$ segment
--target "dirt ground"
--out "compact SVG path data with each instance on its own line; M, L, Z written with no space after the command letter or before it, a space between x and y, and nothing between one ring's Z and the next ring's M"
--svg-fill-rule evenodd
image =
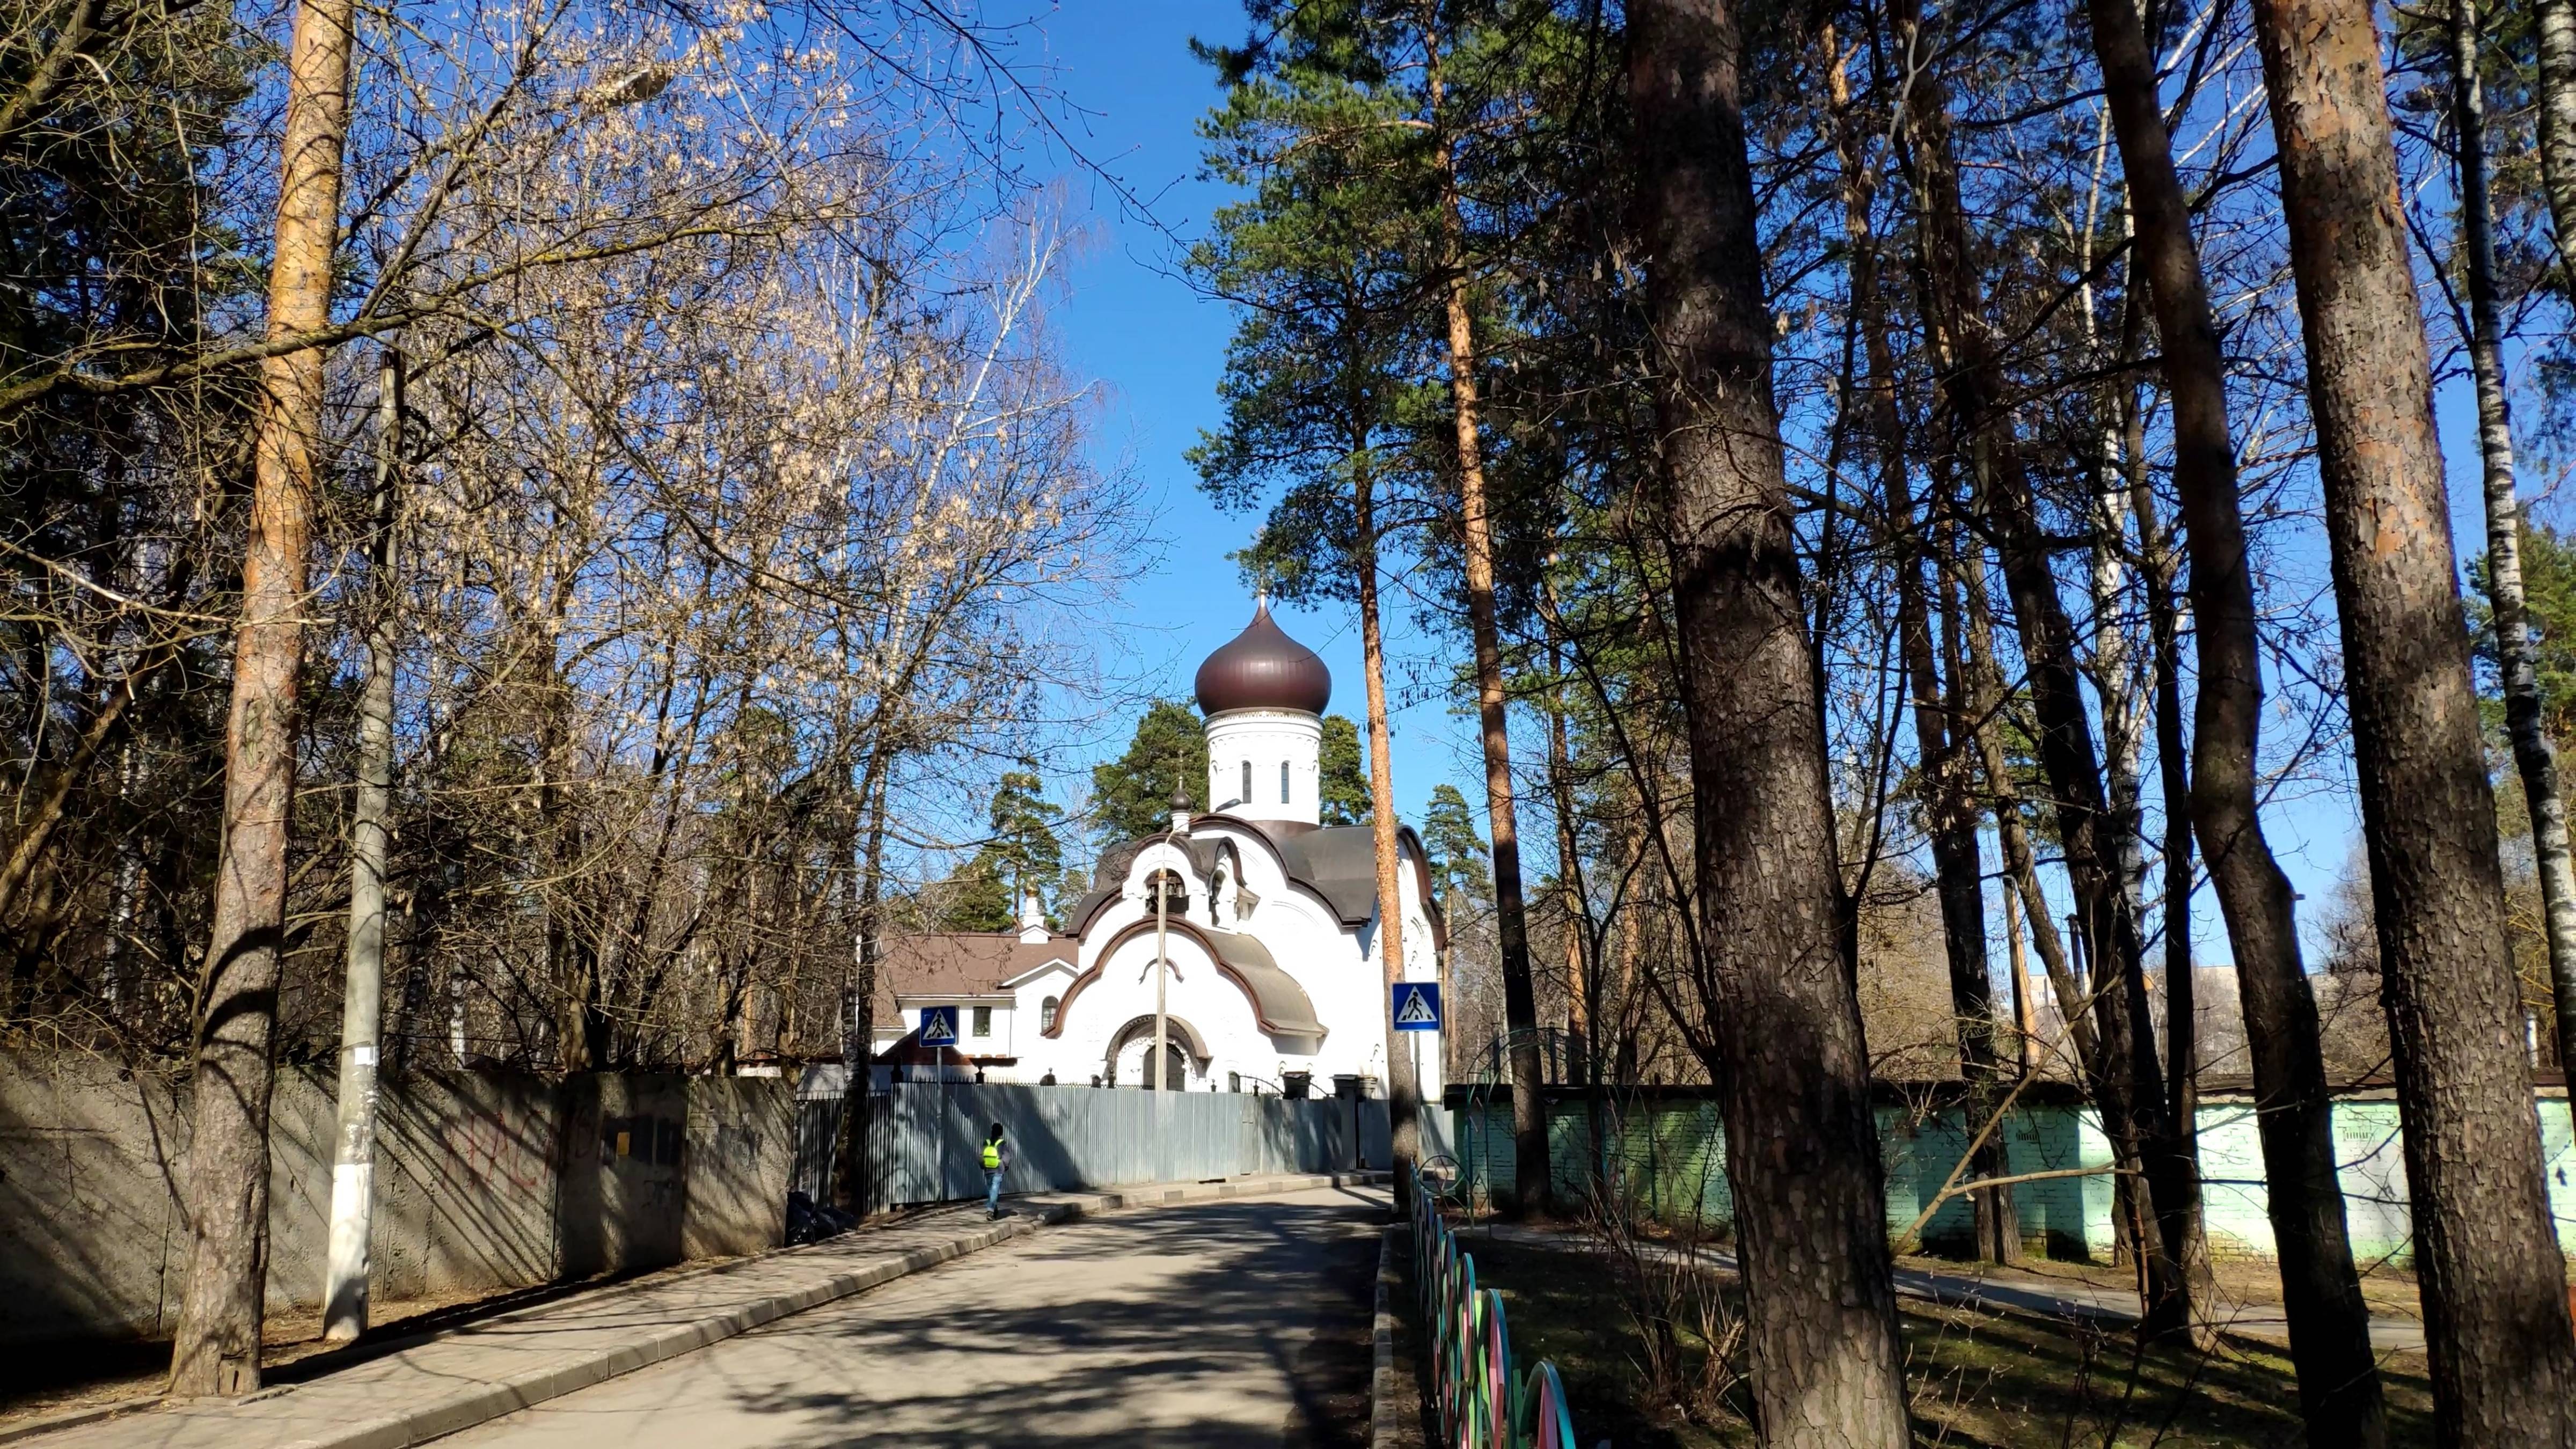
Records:
M1981 1444L1996 1449L2060 1449L2067 1443L2192 1449L2296 1443L2301 1436L2295 1379L2284 1355L2243 1343L2137 1350L2126 1336L2020 1314L1907 1302L1902 1305L1911 1405L1919 1442ZM1520 1362L1549 1359L1561 1373L1583 1443L1607 1439L1627 1449L1737 1449L1755 1442L1740 1388L1725 1403L1688 1405L1662 1399L1641 1376L1638 1328L1598 1260L1573 1249L1506 1242L1472 1243L1480 1285L1501 1290ZM2430 1443L2430 1396L2421 1355L2397 1354L2381 1362L2395 1445ZM2060 1263L2033 1266L2089 1281L2121 1283L2123 1270ZM2221 1291L2252 1292L2251 1273L2231 1273ZM1921 1266L1957 1270L1957 1263L1925 1258Z
M2220 1309L2243 1305L2279 1305L2282 1296L2277 1268L2266 1261L2223 1257L2212 1261L2213 1299ZM2384 1263L2365 1266L2362 1279L2363 1294L2373 1314L2421 1320L2421 1304L2413 1272ZM2127 1265L2086 1264L2026 1255L2012 1270L2034 1276L2135 1291L2135 1272ZM1955 1273L1973 1267L1953 1258L1916 1254L1897 1259L1901 1265L1931 1272Z

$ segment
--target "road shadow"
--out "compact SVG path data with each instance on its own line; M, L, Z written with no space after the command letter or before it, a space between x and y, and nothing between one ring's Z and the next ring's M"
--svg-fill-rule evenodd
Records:
M1034 1272L1043 1265L1191 1264L1146 1296L1118 1290L1134 1281L1110 1270L1081 1276L1101 1291L1010 1304L955 1301L929 1313L851 1312L811 1314L761 1331L759 1337L795 1343L793 1358L827 1380L844 1363L858 1372L851 1381L768 1382L747 1373L726 1387L733 1412L800 1420L785 1436L747 1435L763 1442L820 1446L891 1436L909 1445L962 1446L1292 1446L1298 1449L1354 1449L1368 1442L1375 1270L1382 1200L1361 1198L1349 1203L1242 1202L1099 1220L1038 1238L1009 1251ZM1010 1356L1009 1383L972 1394L904 1367L968 1354ZM1290 1407L1282 1420L1255 1424L1214 1411L1266 1379L1284 1386ZM1195 1400L1213 1406L1208 1418L1172 1410Z

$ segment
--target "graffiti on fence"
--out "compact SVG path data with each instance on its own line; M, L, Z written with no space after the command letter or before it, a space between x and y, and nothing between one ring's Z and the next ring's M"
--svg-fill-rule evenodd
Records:
M505 1185L524 1193L536 1193L550 1176L550 1165L545 1156L521 1138L513 1123L497 1115L474 1115L446 1129L443 1134L466 1177L481 1188L496 1189Z

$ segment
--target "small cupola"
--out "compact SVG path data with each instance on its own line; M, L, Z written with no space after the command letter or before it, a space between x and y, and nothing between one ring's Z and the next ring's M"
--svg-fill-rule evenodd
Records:
M1315 653L1288 636L1273 619L1264 598L1246 630L1206 658L1196 675L1196 695L1205 717L1209 757L1208 798L1213 810L1251 820L1313 825L1320 820L1319 761L1322 713L1331 698L1331 672Z
M1319 656L1287 635L1272 618L1265 599L1257 604L1255 617L1240 635L1211 654L1201 665L1195 679L1196 698L1204 714L1211 717L1240 709L1279 710L1320 716L1330 703L1331 673Z

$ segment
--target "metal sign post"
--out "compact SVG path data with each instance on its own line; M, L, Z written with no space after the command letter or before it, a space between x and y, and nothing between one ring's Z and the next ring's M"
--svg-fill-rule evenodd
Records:
M934 1083L945 1085L944 1064L940 1058L940 1048L956 1049L960 1039L959 1017L961 1008L953 1005L925 1006L920 1009L917 1042L930 1053ZM945 1197L949 1190L949 1153L946 1145L949 1136L944 1127L945 1119L953 1104L952 1095L943 1091L924 1105L932 1109L925 1114L931 1124L932 1144L937 1150L933 1172L937 1183L936 1196Z
M1407 1033L1417 1102L1421 1101L1420 1033L1440 1031L1442 1023L1440 986L1435 982L1398 981L1390 987L1391 1022L1395 1031Z

